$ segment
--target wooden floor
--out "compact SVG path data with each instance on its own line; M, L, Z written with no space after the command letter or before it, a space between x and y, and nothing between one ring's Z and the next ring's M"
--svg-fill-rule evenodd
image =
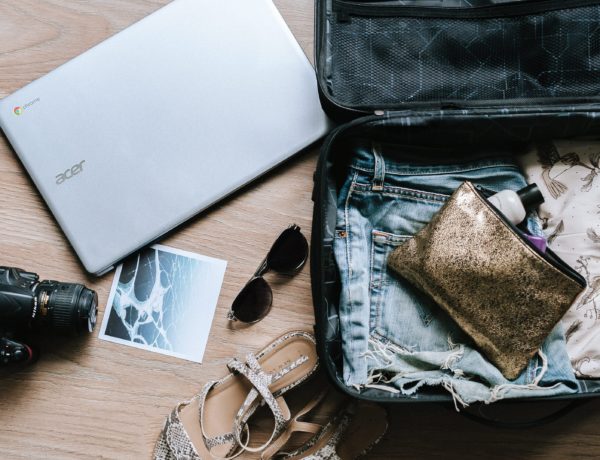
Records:
M228 359L258 349L287 329L312 327L313 319L308 268L288 283L274 285L274 310L265 320L249 328L231 331L225 316L232 299L266 253L276 235L291 222L299 223L306 235L310 236L312 205L312 174L316 164L317 148L303 154L216 208L196 219L161 242L167 245L227 260L229 264L203 364L196 364L102 341L97 339L98 329L86 339L48 341L40 362L14 374L0 376L0 459L21 459L148 458L165 416L178 401L195 394L207 379L223 376ZM480 458L529 459L600 458L600 403L591 402L555 423L540 428L517 430L498 429L480 425L457 414L452 408L430 405L403 405L391 408L391 427L383 442L368 456L375 459ZM160 7L169 0L0 0L0 99ZM27 268L45 278L84 283L98 291L102 312L106 303L113 274L97 279L86 276L77 259L5 139L0 137L0 264ZM275 1L306 53L312 58L313 38L313 4L311 0L279 0ZM520 406L519 414L534 409Z

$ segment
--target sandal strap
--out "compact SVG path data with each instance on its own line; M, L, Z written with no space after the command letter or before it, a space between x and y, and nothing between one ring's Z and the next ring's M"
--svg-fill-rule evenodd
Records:
M304 422L298 420L319 405L329 391L325 390L317 395L293 418L284 432L268 447L262 452L261 460L270 460L285 446L295 432L302 432L307 433L316 434L324 427L321 425L316 423Z
M204 438L204 442L206 447L210 452L216 447L222 445L226 443L230 443L235 441L235 437L233 433L234 432L230 432L222 435L209 438Z
M231 442L233 446L228 456L222 458L221 460L230 460L235 458L245 451L260 452L270 444L275 437L285 429L288 419L283 415L283 411L290 413L285 402L281 397L279 403L270 391L269 386L277 381L297 367L307 361L308 357L303 355L291 364L273 374L267 374L261 367L256 357L252 354L247 354L245 365L235 358L227 365L229 370L245 377L253 386L237 414L234 421L234 431L213 437L209 437L205 431L204 414L204 408L207 396L210 392L220 381L211 381L204 385L203 389L197 397L199 401L199 416L203 440L207 449L212 454L214 448ZM267 403L274 416L275 426L270 440L258 449L253 449L248 447L250 437L247 422L253 411L249 410L255 405L259 396L263 397L261 403ZM241 438L245 432L245 443Z
M253 371L259 375L263 376L267 376L267 375L261 367L259 362L258 361L258 360L254 354L250 353L250 354L246 355L246 365Z
M249 392L248 396L235 417L233 431L237 442L242 449L249 452L260 452L267 448L286 428L289 418L283 415L282 407L289 414L289 410L284 400L280 398L281 407L277 401L274 394L270 391L269 386L299 366L308 361L308 357L303 355L282 369L273 374L266 374L260 366L254 355L250 354L246 358L247 365L245 366L237 360L232 360L230 369L238 371L247 378L253 384L254 388ZM250 409L257 398L259 393L263 400L261 403L266 403L270 409L274 417L274 427L271 436L267 442L256 448L250 448L247 443L241 441L242 428L247 428L247 421L249 417ZM249 441L250 437L248 432L247 440Z
M308 357L302 354L300 357L289 365L279 370L275 373L270 375L271 380L268 386L272 385L297 367L308 361ZM259 393L254 386L250 391L240 410L245 408L244 415L241 420L241 424L245 424L249 418L252 412L250 410L253 405L259 396ZM246 357L248 366L258 374L265 374L255 356L250 354ZM287 389L283 388L272 394L276 398L282 393ZM231 360L233 361L240 362L237 360Z
M210 381L205 384L203 388L197 397L199 401L199 418L202 435L204 441L207 446L209 442L214 445L214 439L219 438L210 438L206 433L204 427L204 407L207 395L213 387L215 387L218 381Z
M218 436L210 437L206 434L204 427L205 427L204 418L204 406L208 394L220 381L209 381L203 388L201 392L198 396L199 402L199 415L201 431L204 444L211 455L214 459L227 460L232 460L240 455L244 452L243 448L232 452L227 456L223 457L217 457L212 454L212 451L215 447L229 443L235 443L235 437L232 431Z
M271 375L267 376L260 366L259 362L254 355L250 354L246 356L246 363L248 367L258 375L263 375L266 382L270 377L270 381L266 386L266 388L276 382L292 369L283 369ZM260 395L259 391L253 386L241 407L240 410L244 409L244 415L241 419L240 424L246 424L246 423L251 415L252 411L250 410ZM277 397L274 393L272 397Z
M164 430L164 441L172 459L173 458L179 460L184 458L190 460L201 460L189 438L179 418L178 413L181 406L177 406L168 417L165 423Z
M271 460L288 442L293 434L293 433L300 432L313 434L317 434L323 427L317 423L299 422L292 422L285 431L262 452L261 456L261 460Z
M229 369L242 375L254 386L253 390L257 391L270 409L274 416L276 429L278 429L286 423L287 421L283 414L279 405L268 387L273 381L273 375L265 373L261 368L253 355L248 355L246 359L246 365L242 364L239 360L233 359L228 365ZM241 425L241 420L249 407L248 403L251 395L253 396L252 389L236 416L236 420L239 420L239 425ZM242 431L233 429L235 434L236 430L239 434ZM239 436L235 439L240 442ZM238 427L237 423L234 427Z

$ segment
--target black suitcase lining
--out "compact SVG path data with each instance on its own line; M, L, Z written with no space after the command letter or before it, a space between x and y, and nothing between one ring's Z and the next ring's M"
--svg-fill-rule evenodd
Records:
M367 111L412 106L455 106L462 107L539 104L566 104L597 102L600 96L600 1L577 0L513 2L486 7L499 10L505 17L461 17L460 11L474 11L482 8L431 8L400 5L398 1L384 2L326 0L320 3L326 10L321 13L326 20L319 28L319 33L324 34L318 44L320 86L330 100L341 106ZM414 15L414 10L424 12L435 10L451 10L452 18ZM524 13L509 10L514 2ZM547 3L563 7L547 11ZM533 11L522 6L529 4L538 7Z

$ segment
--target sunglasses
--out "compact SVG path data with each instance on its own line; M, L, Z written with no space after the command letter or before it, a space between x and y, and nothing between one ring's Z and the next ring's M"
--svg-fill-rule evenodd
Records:
M267 255L251 278L240 292L234 301L228 314L228 319L232 321L239 321L250 324L260 321L268 314L272 306L273 294L270 285L262 277L271 270L283 275L294 275L302 269L308 257L308 243L301 231L300 227L294 224L282 232L272 246Z

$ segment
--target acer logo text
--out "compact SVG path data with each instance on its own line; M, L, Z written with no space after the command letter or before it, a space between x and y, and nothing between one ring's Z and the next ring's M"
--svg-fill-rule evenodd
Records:
M56 176L56 184L59 185L72 178L77 175L83 171L83 164L86 162L83 159L81 162L74 165L70 168L61 173Z

